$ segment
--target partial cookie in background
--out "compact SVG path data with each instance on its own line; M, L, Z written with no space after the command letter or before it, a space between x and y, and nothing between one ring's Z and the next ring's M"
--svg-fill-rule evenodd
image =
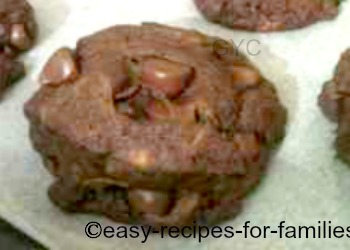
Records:
M49 191L51 200L65 211L101 213L119 222L151 225L156 227L162 225L179 226L190 225L194 222L212 224L234 216L240 209L241 202L248 192L257 185L268 163L269 153L284 136L287 112L281 104L274 88L247 59L232 47L226 55L218 54L214 45L218 38L207 36L199 32L154 24L145 24L140 26L116 26L81 39L74 50L63 48L57 51L46 64L40 78L41 88L25 105L25 113L31 124L31 140L36 150L40 153L47 168L56 179Z
M35 21L34 12L29 3L24 0L0 0L0 97L3 95L6 89L25 74L24 65L16 59L20 53L28 50L34 45L37 32L37 25Z
M208 20L224 25L231 28L253 31L259 31L264 32L290 30L305 27L319 21L332 19L337 16L340 0L193 0L198 8Z
M350 48L342 54L342 55L335 71L333 79L325 83L321 94L319 97L319 104L325 115L331 120L338 123L336 143L336 148L338 152L340 157L347 162L350 163Z

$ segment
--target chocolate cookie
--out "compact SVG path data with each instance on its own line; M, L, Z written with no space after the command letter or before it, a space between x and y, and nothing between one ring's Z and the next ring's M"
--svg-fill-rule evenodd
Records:
M341 158L350 163L350 125L350 78L350 49L343 53L336 69L333 79L325 83L321 94L319 97L319 104L324 113L330 120L338 123L336 144L336 148Z
M231 28L263 32L288 30L305 27L318 21L334 18L338 13L339 0L194 0L197 6L207 19L213 22L220 23Z
M15 81L24 75L24 67L20 61L16 61L16 57L21 53L31 48L34 44L37 31L37 27L34 16L34 12L31 6L24 0L0 0L0 78L0 95Z
M241 200L258 182L265 169L271 147L283 137L287 115L273 87L246 58L232 48L232 53L221 56L212 48L216 39L194 31L153 24L144 24L140 26L116 26L79 40L76 50L64 48L57 51L45 66L40 78L41 88L25 105L25 113L31 124L31 139L35 148L43 157L45 165L56 178L56 182L51 186L49 194L53 202L66 211L102 213L117 221L128 223L140 223L153 226L168 225L184 226L195 221L211 224L230 217L239 211Z

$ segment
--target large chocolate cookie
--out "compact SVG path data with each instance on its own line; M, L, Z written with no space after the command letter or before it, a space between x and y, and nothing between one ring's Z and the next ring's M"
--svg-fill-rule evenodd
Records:
M16 61L16 57L22 52L31 48L34 44L37 32L37 27L34 16L34 12L31 6L24 0L0 0L0 95L15 81L24 75L24 65L20 62Z
M326 116L331 120L338 123L336 145L337 150L341 158L350 163L350 92L350 49L343 53L336 69L333 79L325 83L321 94L319 97L319 104L323 111Z
M49 195L56 204L66 211L102 213L117 221L129 223L133 222L156 226L165 225L187 225L195 221L212 224L235 214L239 209L240 201L258 182L268 161L269 149L283 137L286 120L286 111L279 101L273 86L241 55L232 50L230 54L221 57L213 48L215 38L193 31L153 24L144 24L140 26L116 26L80 40L75 51L64 47L55 53L44 68L40 79L42 87L25 105L25 113L31 124L30 134L34 146L44 159L45 165L57 179L50 189Z
M207 19L214 22L222 24L231 28L255 31L277 31L293 29L305 27L318 21L334 18L337 15L338 11L339 0L194 0L197 6Z

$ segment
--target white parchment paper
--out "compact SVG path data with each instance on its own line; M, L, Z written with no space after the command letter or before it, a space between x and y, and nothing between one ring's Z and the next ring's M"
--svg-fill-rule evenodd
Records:
M66 216L50 203L46 195L47 189L52 180L42 165L39 157L33 150L28 139L28 124L24 118L22 108L25 101L29 99L38 86L36 79L44 63L54 50L62 46L73 46L78 38L115 24L139 23L145 21L151 21L198 29L207 33L234 40L237 45L242 42L241 51L247 53L246 46L251 39L258 39L261 43L254 46L262 52L257 56L251 56L251 60L258 66L266 77L274 82L281 98L289 112L288 133L272 161L269 172L261 186L247 200L244 211L241 215L227 224L239 229L248 220L253 225L277 227L280 221L285 220L287 225L296 226L316 226L319 220L331 221L333 225L350 226L350 168L335 158L335 151L332 146L334 138L335 125L325 119L317 106L317 97L320 92L323 82L329 79L342 51L350 46L350 2L343 4L340 16L334 21L321 23L299 31L269 34L261 34L233 31L208 23L200 16L191 0L178 0L174 1L150 0L145 1L135 0L31 0L37 14L41 32L39 42L35 49L23 57L28 67L28 76L15 87L0 105L0 215L51 249L211 249L259 250L302 249L350 249L350 240L346 238L340 239L279 239L277 235L262 239L245 238L239 235L231 239L218 239L210 238L201 243L194 239L162 239L158 236L152 236L144 245L140 242L144 239L88 239L84 232L85 225L91 221L98 221L104 226L117 226L117 224L97 216L85 215Z

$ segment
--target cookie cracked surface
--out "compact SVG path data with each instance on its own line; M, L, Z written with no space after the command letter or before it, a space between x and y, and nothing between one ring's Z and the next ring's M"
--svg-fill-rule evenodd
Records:
M350 151L349 142L350 128L349 124L350 120L350 72L350 48L342 54L339 62L334 73L333 79L325 83L323 87L322 92L319 96L318 102L324 114L332 121L338 123L337 132L337 136L336 140L335 145L340 157L347 162L350 163Z
M23 63L17 60L18 55L30 49L34 45L37 34L37 25L35 21L34 12L32 8L26 0L0 0L0 96L16 81L26 74Z
M332 19L337 16L340 3L338 0L194 0L195 4L207 19L213 22L222 24L230 28L264 32L275 31L290 30L305 27L320 21Z
M275 89L244 56L238 53L220 56L212 49L215 38L193 31L155 24L144 24L139 26L116 26L81 39L74 50L63 48L54 53L44 68L40 78L42 88L25 104L25 113L30 122L30 132L33 145L43 158L45 165L56 179L49 191L51 200L65 211L101 213L117 221L127 223L140 223L157 227L163 225L181 226L192 224L194 220L207 224L219 222L236 214L240 210L241 201L250 190L257 185L268 161L270 145L283 138L287 116L286 111L280 103Z

